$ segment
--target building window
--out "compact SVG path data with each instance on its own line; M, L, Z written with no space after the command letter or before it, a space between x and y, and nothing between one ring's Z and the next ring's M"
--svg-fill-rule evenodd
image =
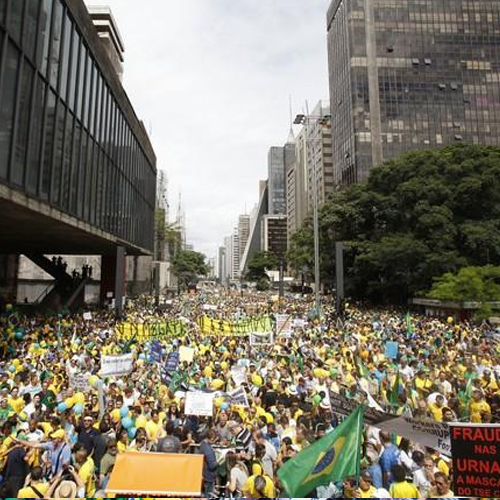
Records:
M7 170L11 149L11 142L13 129L14 111L19 65L19 52L12 43L9 43L7 50L2 91L0 98L0 178L7 179Z
M52 15L53 0L43 0L41 8L40 19L40 28L39 37L37 43L37 55L36 59L37 65L41 70L42 74L46 76L48 65L50 42L50 31Z
M53 16L53 21L51 37L50 60L50 84L57 90L60 62L60 53L62 30L62 24L63 8L60 0L57 0L54 5Z
M22 27L23 12L25 0L11 0L10 5L8 24L8 30L10 35L13 40L20 44Z
M17 129L11 174L11 181L18 186L22 186L24 182L24 171L28 146L30 123L30 116L31 98L34 70L26 60L23 66L20 90L20 94L18 100Z

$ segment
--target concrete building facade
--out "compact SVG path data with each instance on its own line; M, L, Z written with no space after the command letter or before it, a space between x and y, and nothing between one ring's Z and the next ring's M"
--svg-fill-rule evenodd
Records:
M32 254L37 259L46 255L103 255L106 261L101 278L107 291L116 289L125 270L125 255L151 255L153 245L156 180L156 158L145 128L138 118L121 84L119 76L82 0L0 1L0 212L0 232L3 236L1 251L6 255ZM10 276L12 272L4 269L0 275ZM7 257L1 257L0 263L11 262Z
M370 168L410 150L426 148L438 148L462 142L487 145L500 145L500 2L488 0L396 0L332 0L327 16L329 72L332 128L334 179L338 186L364 181L368 176Z

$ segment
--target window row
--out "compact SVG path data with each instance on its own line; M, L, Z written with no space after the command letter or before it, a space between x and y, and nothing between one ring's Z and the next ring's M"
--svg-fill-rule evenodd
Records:
M150 234L153 222L156 176L137 144L130 137L114 149L114 155L91 135L78 116L54 91L52 87L20 52L15 44L7 38L0 28L0 156L0 178L36 197L49 202L54 206L104 230L145 247L149 247L152 240ZM120 127L120 134L125 133L128 127ZM123 168L123 164L130 165L128 169Z

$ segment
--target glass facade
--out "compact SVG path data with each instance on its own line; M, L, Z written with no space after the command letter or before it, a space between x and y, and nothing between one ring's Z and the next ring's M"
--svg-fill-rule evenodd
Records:
M136 246L152 250L153 240L156 174L154 162L136 132L138 124L131 124L107 80L106 69L101 68L65 2L61 0L0 0L0 182L20 190L56 208Z
M269 215L286 215L286 174L287 168L291 167L295 161L295 145L292 143L288 143L283 147L271 147L268 153L268 179Z
M410 150L431 147L442 147L459 142L484 145L500 145L500 1L490 0L333 0L328 13L329 72L332 118L333 153L336 184L348 184L366 179L372 166Z

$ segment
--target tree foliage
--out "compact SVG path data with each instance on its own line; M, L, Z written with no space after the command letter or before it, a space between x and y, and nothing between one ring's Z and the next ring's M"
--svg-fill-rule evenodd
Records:
M436 279L432 288L428 295L429 297L434 299L460 302L467 301L487 302L496 301L500 301L500 267L488 266L481 267L471 266L460 269L457 273L446 273L441 277Z
M181 250L175 257L172 262L172 268L173 272L177 277L180 283L186 285L192 282L196 282L200 276L203 276L209 273L209 267L205 262L205 255L195 251Z
M344 241L346 250L344 259L347 292L357 298L401 303L419 292L430 288L434 278L467 266L481 266L500 263L500 147L456 146L443 149L412 152L372 169L368 181L334 193L331 199L320 209L320 229L321 269L322 278L334 279L334 241ZM297 271L313 256L312 222L308 221L306 225L294 235L288 257Z
M249 281L253 281L260 282L263 280L267 281L270 279L265 271L275 269L278 265L278 261L276 257L272 254L268 252L259 252L249 261L248 266L248 271L244 277Z

